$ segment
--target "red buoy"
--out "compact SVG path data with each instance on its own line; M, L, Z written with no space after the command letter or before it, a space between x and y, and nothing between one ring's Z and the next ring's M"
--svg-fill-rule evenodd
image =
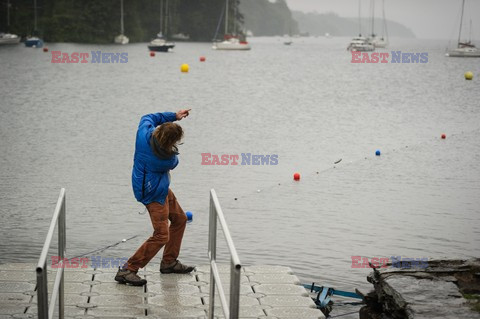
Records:
M205 62L206 58L203 56L200 57L200 62Z
M43 50L43 52L48 52L49 51L48 47L44 47Z
M300 179L300 174L298 173L294 173L293 177L295 181L299 181Z
M444 134L442 134L441 137L442 139L446 139L446 135Z
M153 57L155 56L155 52L154 51L150 51L150 56Z

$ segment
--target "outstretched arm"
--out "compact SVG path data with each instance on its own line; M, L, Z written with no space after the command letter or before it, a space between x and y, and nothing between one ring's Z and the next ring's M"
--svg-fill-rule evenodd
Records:
M164 123L169 122L173 122L177 120L180 120L188 116L191 109L186 109L184 110L179 110L177 113L171 112L156 113L148 114L144 115L141 119L139 125L139 127L145 125L149 125L153 127L154 128Z
M172 112L165 112L161 113L157 113L147 114L143 116L142 117L139 124L139 127L146 125L152 126L154 128L157 126L167 122L172 122L176 120L176 113Z

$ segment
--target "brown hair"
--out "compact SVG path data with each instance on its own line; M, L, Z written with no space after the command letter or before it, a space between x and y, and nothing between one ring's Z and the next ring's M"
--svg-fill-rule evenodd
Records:
M153 137L156 141L155 145L156 144L160 146L162 150L166 152L169 156L174 154L174 153L178 152L177 143L182 139L183 135L183 130L181 126L175 123L167 122L157 127L153 133Z

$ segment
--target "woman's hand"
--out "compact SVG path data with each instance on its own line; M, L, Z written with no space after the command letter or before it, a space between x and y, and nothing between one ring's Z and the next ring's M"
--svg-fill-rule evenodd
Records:
M179 120L180 120L188 116L189 115L189 111L191 111L191 109L187 109L183 110L179 110L177 113L176 111L176 119Z

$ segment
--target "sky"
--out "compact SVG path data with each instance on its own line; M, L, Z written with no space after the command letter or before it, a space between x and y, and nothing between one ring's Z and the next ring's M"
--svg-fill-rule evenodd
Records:
M386 18L403 24L414 32L417 38L454 39L458 38L462 0L385 0L385 6ZM291 10L307 12L316 11L320 13L334 12L343 17L358 17L359 0L285 0ZM480 0L465 0L465 9L463 34L468 38L470 19L472 20L472 38L477 40L480 39ZM366 17L370 6L370 0L360 0L362 8L362 16ZM376 16L381 17L381 6L382 0L376 0Z

